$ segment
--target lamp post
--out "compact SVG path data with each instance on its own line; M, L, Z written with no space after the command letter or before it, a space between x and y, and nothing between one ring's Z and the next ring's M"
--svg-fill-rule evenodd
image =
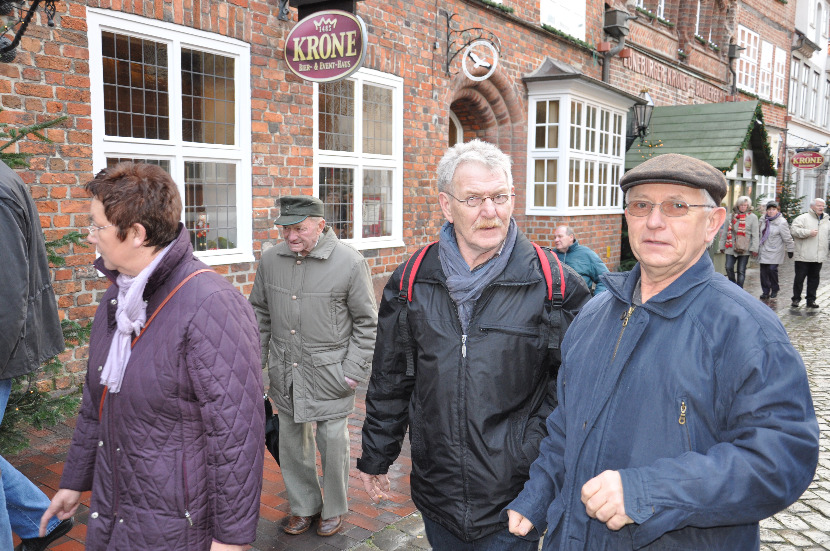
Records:
M626 152L630 147L639 136L641 145L646 135L648 134L648 130L655 105L650 95L646 89L641 92L644 103L638 103L633 106L634 122L633 129L633 133L626 136Z

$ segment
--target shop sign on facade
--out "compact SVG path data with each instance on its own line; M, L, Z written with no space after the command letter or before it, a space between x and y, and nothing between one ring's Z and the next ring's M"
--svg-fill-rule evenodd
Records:
M359 16L340 10L323 10L315 13L298 22L287 36L285 44L285 58L290 70L301 78L315 82L328 82L346 78L362 66L367 46L367 35L365 23Z
M824 162L824 158L820 153L816 152L804 151L795 154L791 160L793 167L800 169L813 169L822 166Z
M725 101L725 92L719 88L693 77L688 74L656 61L633 50L631 56L622 60L625 68L660 82L667 86L686 92L692 89L695 96L710 102L719 103Z

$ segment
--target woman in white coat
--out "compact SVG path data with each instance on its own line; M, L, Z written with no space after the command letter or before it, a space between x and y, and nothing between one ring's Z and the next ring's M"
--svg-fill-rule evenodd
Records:
M758 261L760 265L760 275L762 290L761 299L775 298L779 292L778 273L778 265L784 261L785 254L792 259L794 248L794 242L786 219L781 215L778 203L772 201L767 203L765 216L759 225L759 244Z

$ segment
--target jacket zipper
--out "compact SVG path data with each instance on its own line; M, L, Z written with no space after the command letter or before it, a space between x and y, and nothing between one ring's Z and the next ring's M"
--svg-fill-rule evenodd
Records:
M687 406L684 399L681 399L680 410L680 415L678 419L678 424L682 426L685 433L688 446L688 451L692 451L691 439L688 428L687 423Z
M110 441L108 444L112 465L113 479L114 502L112 522L116 523L117 521L120 502L119 497L118 471L117 458L114 450L117 446L114 445L114 441L112 424L112 413L109 411L107 425L107 432ZM111 410L114 396L110 396L110 400L106 400L110 405L106 407Z
M612 361L615 359L618 348L621 342L622 337L629 320L636 307L635 305L632 305L623 315L620 319L623 321L622 327L620 332L618 338L612 357Z
M193 521L191 516L189 512L189 503L187 477L187 472L186 465L185 454L183 451L182 456L182 467L183 479L184 501L184 516L188 522L190 527L194 526L193 525Z

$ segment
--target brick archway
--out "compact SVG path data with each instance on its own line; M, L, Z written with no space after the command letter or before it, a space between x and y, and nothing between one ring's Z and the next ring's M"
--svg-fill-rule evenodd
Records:
M525 156L526 123L525 119L524 98L520 97L515 85L498 69L489 79L479 82L471 81L462 73L456 74L451 83L452 97L449 108L459 119L463 127L465 140L479 138L496 144L513 159L515 167Z

